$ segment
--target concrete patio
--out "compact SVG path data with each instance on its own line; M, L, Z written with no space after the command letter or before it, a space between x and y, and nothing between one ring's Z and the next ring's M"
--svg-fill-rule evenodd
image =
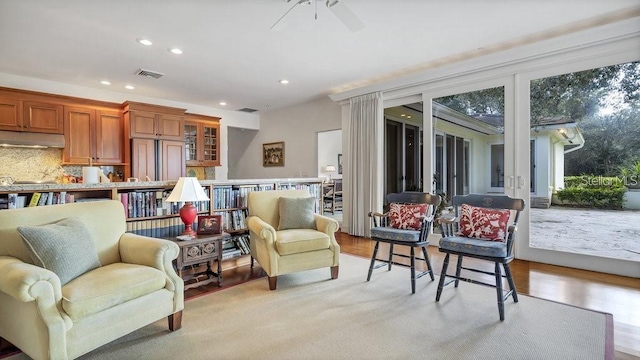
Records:
M537 248L623 259L640 262L640 211L628 210L607 210L574 208L553 206L547 209L535 208L530 208L531 224L531 246ZM440 234L433 234L429 237L432 245L437 245L440 238ZM342 224L342 211L333 215L327 214Z
M640 261L640 211L624 210L608 210L573 208L553 206L547 209L530 208L531 226L531 236L530 243L532 247L622 259Z

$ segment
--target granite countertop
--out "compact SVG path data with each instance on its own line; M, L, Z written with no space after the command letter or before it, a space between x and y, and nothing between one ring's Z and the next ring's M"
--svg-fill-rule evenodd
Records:
M101 183L85 184L79 183L55 184L19 184L0 186L0 192L21 192L42 191L89 190L124 189L163 187L170 187L176 184L177 180L172 181L159 181L137 182L121 182ZM235 185L258 184L281 183L306 183L310 182L317 183L321 183L324 178L277 178L275 179L241 179L219 180L200 180L201 185Z

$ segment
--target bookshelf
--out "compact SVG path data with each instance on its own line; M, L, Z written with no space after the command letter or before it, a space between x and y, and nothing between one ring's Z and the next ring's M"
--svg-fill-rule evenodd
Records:
M29 206L32 199L39 197L33 206L43 206L82 201L118 200L122 203L127 219L127 231L142 235L161 238L172 237L180 234L184 226L178 214L181 204L165 202L177 181L152 181L131 183L120 182L93 184L28 184L0 186L0 211L13 207L22 207ZM223 222L222 230L232 235L223 244L222 260L227 262L246 256L249 252L249 233L245 223L248 213L247 195L253 191L296 189L306 190L316 198L316 211L322 214L321 178L296 178L292 179L205 180L199 181L211 201L194 204L198 207L199 215L221 215Z

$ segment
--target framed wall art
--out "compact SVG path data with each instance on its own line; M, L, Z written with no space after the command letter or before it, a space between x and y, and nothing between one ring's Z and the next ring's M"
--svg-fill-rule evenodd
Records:
M281 142L265 143L263 145L263 166L266 167L280 166L284 166L285 154L284 142L282 140Z
M222 219L221 215L199 215L198 218L197 234L201 235L222 234Z

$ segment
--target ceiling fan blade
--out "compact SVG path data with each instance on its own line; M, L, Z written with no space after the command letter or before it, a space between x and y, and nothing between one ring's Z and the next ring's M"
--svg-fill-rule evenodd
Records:
M353 32L356 32L360 30L364 27L364 23L348 8L344 1L336 0L327 0L326 5L343 24Z
M297 0L292 7L287 11L271 26L270 30L273 30L287 14L291 12L296 6L305 3L310 3L310 0ZM290 2L292 0L287 0L287 2Z

